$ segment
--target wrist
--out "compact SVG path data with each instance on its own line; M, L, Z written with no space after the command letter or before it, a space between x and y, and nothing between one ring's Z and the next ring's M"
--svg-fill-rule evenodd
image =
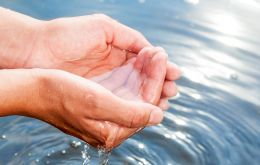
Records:
M1 78L0 85L0 116L18 115L31 116L32 116L34 110L38 108L39 106L38 101L39 103L38 88L38 80L34 77L32 73L33 73L32 70L22 69L13 69L11 70L0 70L0 80Z
M40 28L43 21L37 20L33 18L0 7L0 20L1 18L0 25L0 68L8 69L11 68L21 68L25 65L26 61L31 55L31 53L37 38L37 34Z

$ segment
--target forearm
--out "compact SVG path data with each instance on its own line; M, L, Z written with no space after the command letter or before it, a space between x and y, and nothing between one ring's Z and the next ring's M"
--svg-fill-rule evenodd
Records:
M0 8L0 63L0 68L22 68L25 63L27 58L29 58L31 52L35 41L38 29L37 26L41 22L37 20L32 18L1 7Z
M38 90L37 83L37 79L34 78L31 73L33 71L18 69L13 69L11 70L0 70L0 117L5 116L14 115L18 115L31 116L32 111L37 105L37 98L38 100L37 91Z

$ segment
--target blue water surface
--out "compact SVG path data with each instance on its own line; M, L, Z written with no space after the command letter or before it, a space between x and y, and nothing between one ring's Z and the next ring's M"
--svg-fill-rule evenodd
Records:
M177 97L171 99L171 107L165 114L165 118L162 124L145 129L128 140L112 152L109 163L113 165L205 165L260 165L260 20L260 0L254 0L130 0L76 0L72 1L58 0L0 0L0 5L39 19L49 20L54 18L83 15L97 13L104 13L123 23L140 31L155 45L163 46L170 55L169 59L181 67L184 76L177 82L180 91ZM0 118L0 165L66 164L67 165L80 164L84 161L80 155L84 145L74 146L75 142L83 142L70 136L66 135L53 127L40 121L25 117L13 116L11 117ZM88 151L91 156L90 164L98 164L99 158L96 150L92 148Z

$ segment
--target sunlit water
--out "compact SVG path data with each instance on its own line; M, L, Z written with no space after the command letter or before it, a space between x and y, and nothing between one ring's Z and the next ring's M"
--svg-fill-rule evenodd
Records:
M260 165L260 21L260 0L254 0L130 0L96 0L57 1L47 0L43 1L37 0L0 0L0 5L43 19L48 19L65 16L73 16L100 12L105 13L122 22L141 31L153 44L163 46L170 55L170 60L180 65L184 75L178 82L180 92L178 96L171 100L171 108L165 114L165 120L158 126L147 128L140 132L112 151L109 160L110 164L168 165L183 164L201 165L205 164L210 165ZM82 164L83 160L84 143L61 132L49 125L34 119L13 116L0 119L0 164L18 165L23 164L27 165L42 164ZM99 164L100 158L97 150L90 147L87 152L90 164Z

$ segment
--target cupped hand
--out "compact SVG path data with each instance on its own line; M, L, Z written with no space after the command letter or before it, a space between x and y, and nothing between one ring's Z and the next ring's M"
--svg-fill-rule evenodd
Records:
M159 51L156 49L143 49L137 56L132 58L127 61L125 65L121 66L103 74L92 78L91 80L98 83L110 91L117 96L125 100L135 101L136 103L141 102L148 102L158 106L162 109L167 109L168 107L167 99L161 99L160 97L163 90L170 96L174 96L176 91L175 87L173 83L167 85L164 85L164 78L165 80L166 70L165 66L167 62L167 55L163 50ZM142 128L131 128L123 127L120 125L107 121L98 126L94 132L100 132L109 139L105 145L105 147L114 147L118 145ZM167 89L163 89L163 86L163 85L169 87ZM113 132L113 134L109 133Z
M110 71L115 68L125 64L129 59L135 56L143 49L151 45L142 34L118 22L107 16L100 14L95 14L95 15L67 18L62 18L44 22L37 26L37 36L32 45L34 45L29 55L25 61L23 67L28 68L38 67L39 68L44 68L61 69L81 76L86 78L90 78L104 73ZM180 74L179 69L173 64L167 61L166 69L167 67L166 76L166 85L164 88L174 80L178 78ZM163 48L155 48L159 51ZM161 94L167 97L167 93Z
M39 102L43 104L41 109L36 111L41 115L36 117L53 125L66 133L73 135L85 141L94 146L101 146L110 149L118 145L142 128L146 126L157 124L162 120L162 110L156 106L145 102L151 102L155 104L160 101L160 95L163 89L164 80L166 73L166 68L164 67L167 62L167 55L162 51L145 49L136 56L132 58L124 65L102 75L94 77L90 81L81 77L60 71L54 71L43 74L48 78L44 78L39 88L41 98L44 100ZM172 96L176 90L172 86L168 91ZM161 108L165 108L164 104L160 103Z
M112 88L119 88L115 91L110 89L112 79L116 77L123 81L124 76L119 75L125 73L119 69L114 69L118 73L113 75L109 81L100 81L100 84L112 91L116 95L129 100L138 97L139 101L151 103L155 105L159 105L162 109L167 109L168 105L168 98L176 94L176 88L172 81L177 79L180 74L178 68L167 60L167 53L161 48L153 48L150 44L140 33L119 23L108 17L103 15L93 15L73 18L65 18L53 20L49 22L45 22L44 25L39 28L38 35L30 55L25 62L24 67L29 68L37 67L59 69L67 71L76 74L85 78L90 78L105 74L115 68L129 64L133 64L134 71L139 70L141 74L133 74L130 80L128 88L123 87L121 90L118 85ZM106 122L104 121L89 120L87 125L92 127L91 136L98 137L104 137L98 140L91 140L79 137L93 145L102 145L108 148L114 147L130 136L142 127L128 128L117 123ZM144 86L134 86L138 89L140 87L143 92L129 92L130 87L133 83L133 79L138 79L139 83ZM77 132L66 131L78 137ZM164 62L157 61L159 56ZM139 114L131 113L139 118ZM114 117L114 112L109 114ZM117 121L122 120L118 116ZM130 94L133 98L128 98ZM123 116L128 117L127 113ZM140 68L144 66L147 69Z
M172 82L165 81L166 71L167 55L164 50L159 50L155 48L145 48L136 56L132 58L125 62L125 64L101 75L89 79L98 83L116 95L124 99L130 100L141 101L151 103L155 105L159 105L161 109L167 110L168 106L166 101L161 94L164 93L164 96L171 97L176 95L177 90L175 84Z
M108 149L110 149L116 145L119 144L129 136L125 130L133 129L135 130L150 125L154 125L160 123L163 118L163 114L161 109L151 104L123 99L115 95L100 85L84 78L59 70L36 70L33 77L38 77L38 90L35 92L38 96L37 103L31 111L27 111L27 115L42 120L51 124L64 132L77 137L85 141L94 146L102 146Z
M25 107L32 107L21 115L31 116L47 122L66 132L94 145L100 145L110 148L119 144L137 130L141 129L145 126L159 123L162 119L162 112L155 104L165 108L167 104L167 98L176 94L172 81L179 77L179 71L176 66L166 61L166 53L160 48L155 48L138 32L115 21L107 16L101 15L94 15L70 18L64 18L48 21L29 21L33 19L19 15L11 14L7 17L19 17L22 24L13 24L19 26L18 31L14 30L8 33L7 38L12 37L2 51L4 59L0 67L12 69L19 68L46 68L46 70L39 70L34 77L39 80L39 86L30 90L33 94L33 104L21 98L18 99L19 107L25 104ZM32 95L28 94L23 90L19 93L28 96L25 98L32 98ZM100 85L84 78L91 78L100 83ZM124 73L129 73L130 77L125 81ZM15 106L11 113L16 114L15 110L20 109ZM17 104L17 100L12 99L11 103ZM104 76L109 76L107 80L103 79ZM65 70L74 74L68 73L60 70ZM14 81L13 84L19 83L19 81ZM61 69L59 70L49 70L50 69ZM121 83L126 81L126 85ZM113 83L115 79L117 83ZM112 73L107 73L112 70Z

